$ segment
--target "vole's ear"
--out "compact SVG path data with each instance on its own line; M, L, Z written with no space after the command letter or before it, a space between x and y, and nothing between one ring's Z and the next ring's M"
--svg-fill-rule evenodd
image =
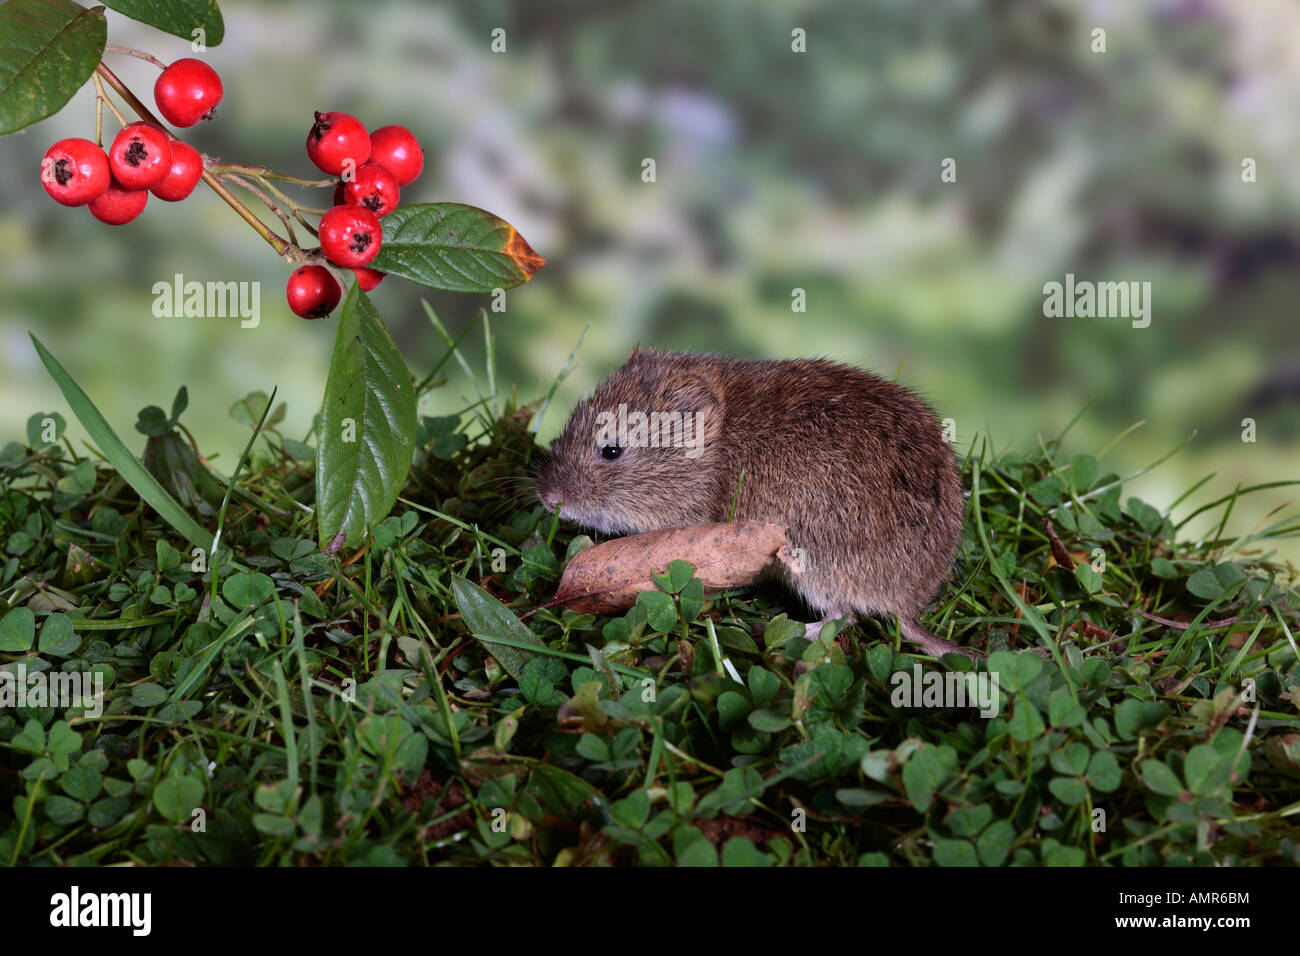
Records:
M676 374L666 384L664 396L667 409L696 413L706 442L713 440L721 435L726 406L721 383L711 376L700 376L689 374Z
M639 343L629 355L628 363L632 363L636 361L644 355L644 349Z

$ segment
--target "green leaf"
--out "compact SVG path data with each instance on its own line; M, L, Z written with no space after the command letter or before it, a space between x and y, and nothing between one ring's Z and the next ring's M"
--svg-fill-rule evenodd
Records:
M609 806L610 817L618 824L633 829L639 829L644 826L648 818L650 807L649 797L644 790L635 790L627 798L616 801Z
M590 733L584 733L575 746L575 751L580 755L591 761L602 762L610 759L609 749L605 739Z
M637 595L636 604L646 612L648 622L654 630L664 633L672 633L678 625L678 613L675 603L670 595L659 591L645 591Z
M55 824L66 825L77 821L82 818L84 811L83 806L78 802L62 795L53 795L46 800L45 809L47 815Z
M83 459L58 481L57 486L58 491L71 496L84 497L92 491L95 483L94 463L88 459Z
M1141 763L1141 774L1144 782L1149 789L1156 793L1166 796L1181 796L1185 789L1174 773L1166 764L1156 759L1147 759Z
M146 682L132 687L131 702L134 707L142 708L148 708L160 705L167 700L168 694L164 688L156 684Z
M1224 757L1210 744L1199 744L1189 749L1184 762L1184 774L1188 789L1200 795L1207 795L1226 785L1231 780L1232 760Z
M1167 559L1162 557L1155 557L1151 563L1151 568L1152 574L1163 579L1170 580L1178 579L1179 573L1177 567Z
M204 786L193 777L168 777L159 782L153 793L153 803L162 816L173 823L183 823L188 822L194 809L198 806L204 795Z
M1005 861L1016 835L1014 827L1008 820L996 820L982 833L976 845L980 862L987 866L999 866Z
M238 572L225 580L222 585L222 595L238 610L258 608L275 594L275 583L269 576L259 573Z
M1068 866L1073 867L1083 866L1086 861L1086 854L1081 848L1075 847L1054 846L1044 854L1044 865L1056 867Z
M693 841L683 848L677 855L677 862L679 866L688 867L717 867L719 864L717 852L712 843L701 836L698 840Z
M758 850L756 846L746 837L733 837L726 842L722 849L722 866L727 867L766 867L772 865L772 858Z
M66 420L57 412L46 413L38 412L29 418L26 424L26 431L29 447L34 450L38 450L58 442L59 438L66 433ZM47 418L54 425L52 440L46 441L46 422Z
M144 408L138 413L138 419L134 427L137 432L152 437L160 437L168 434L172 430L173 424L160 407L150 405Z
M914 752L903 766L902 778L907 797L917 811L923 813L930 807L935 791L946 779L952 767L945 765L944 750L954 758L951 763L955 764L955 754L949 746L923 746Z
M83 802L89 802L97 797L102 787L102 776L97 770L80 766L73 766L63 773L60 779L60 786L70 797Z
M1111 792L1117 789L1122 781L1122 772L1116 759L1109 751L1098 751L1093 754L1088 766L1086 774L1087 779L1092 788L1100 792Z
M1097 592L1102 586L1102 576L1086 562L1076 565L1073 574L1080 585L1090 594Z
M1099 465L1096 458L1087 454L1076 454L1071 456L1069 463L1070 468L1067 475L1075 491L1081 493L1088 490L1096 480L1099 473Z
M255 389L231 405L228 411L232 419L251 428L257 428L266 414L266 425L275 425L285 418L287 404L283 403L267 412L271 399L265 392Z
M259 832L273 837L286 838L292 837L296 830L295 821L286 818L264 813L254 813L251 818L253 825Z
M518 680L525 666L535 655L515 647L490 641L484 638L497 637L513 642L540 647L545 646L512 612L486 591L459 575L452 575L452 586L457 606L472 635L482 642L484 646L511 676Z
M746 676L748 686L754 701L760 706L764 706L775 698L780 689L780 680L776 675L760 666L755 666L750 668Z
M732 725L746 716L752 708L750 701L743 695L735 691L728 690L720 694L716 701L716 705L720 724L723 729L730 729Z
M585 780L558 767L546 764L539 764L534 767L520 795L530 797L538 803L544 811L552 814L571 813L583 806L604 806L606 801L604 795Z
M75 634L71 619L62 613L53 613L47 617L41 628L39 648L41 653L59 657L67 657L76 651L81 643L81 639Z
M1186 583L1187 590L1196 596L1206 600L1213 600L1221 596L1224 591L1224 587L1212 569L1202 569L1189 577Z
M317 455L318 523L321 548L331 553L343 546L356 546L368 531L388 514L401 490L411 463L417 426L415 390L409 372L385 324L355 283L343 303L325 393Z
M91 825L98 828L104 828L110 826L121 818L130 807L129 798L122 796L116 797L105 797L95 802L90 808L87 818Z
M672 593L679 593L690 583L694 576L694 571L691 563L681 560L674 560L669 563L668 575Z
M58 757L67 757L80 751L82 740L81 734L72 730L68 721L60 720L51 725L46 743L46 748L49 753Z
M763 732L778 732L790 726L791 722L790 716L766 709L761 709L751 712L748 716L748 723L756 730Z
M973 838L987 826L992 819L993 813L992 808L986 804L981 804L976 806L958 808L949 815L946 822L955 836L966 838Z
M1034 681L1042 671L1043 662L1034 652L1026 650L1016 654L1009 652L997 652L989 657L987 666L989 673L994 675L1001 687L1006 690L1020 691Z
M886 644L881 643L874 646L867 652L867 664L873 678L881 684L889 685L892 673L893 649Z
M31 754L42 754L45 749L45 730L37 719L31 718L17 734L9 742L14 749Z
M33 343L43 363L62 392L74 414L122 479L172 527L197 547L208 549L212 543L212 534L205 532L129 451L90 399L54 357L35 336L31 335Z
M90 77L102 56L107 36L106 18L102 8L88 9L69 0L9 0L0 10L0 123L0 135L10 133L35 123L59 111Z
M1082 706L1074 701L1067 688L1061 687L1051 693L1048 698L1049 716L1049 722L1052 727L1072 727L1082 723L1086 716L1085 712Z
M1157 509L1135 497L1130 497L1126 504L1126 509L1143 530L1149 535L1155 535L1163 524L1163 520Z
M207 46L219 45L224 37L224 24L222 15L215 0L168 0L164 3L157 0L102 0L105 5L133 19L147 24L172 35L188 40L196 39L193 31L202 30L202 36L198 38Z
M1070 805L1076 805L1084 801L1087 796L1087 786L1076 777L1054 777L1048 784L1048 789L1061 801Z
M1087 766L1089 758L1089 748L1084 744L1077 742L1072 742L1051 755L1051 764L1058 773L1075 776L1083 774Z
M872 791L860 788L842 788L835 791L835 796L837 800L847 807L854 808L862 808L875 805L891 799L889 795L880 791Z
M547 700L554 692L554 684L544 676L536 673L529 673L525 668L518 681L521 692L525 699L532 703L541 703Z
M937 865L947 867L973 867L979 865L979 860L976 854L975 848L970 842L946 839L935 840L933 855L934 861Z
M1132 740L1139 729L1159 723L1168 711L1164 705L1154 702L1145 702L1130 698L1121 703L1115 710L1115 727L1120 737L1125 740Z
M34 613L26 607L18 607L8 612L0 622L0 651L11 652L25 652L31 648L35 635Z
M369 267L444 291L490 294L495 288L509 289L528 281L545 262L511 225L485 210L457 203L436 203L399 207L383 219L383 240L380 252Z
M1014 712L1008 723L1008 731L1012 738L1022 742L1026 742L1035 738L1045 732L1045 725L1037 708L1028 700L1022 697L1016 700Z

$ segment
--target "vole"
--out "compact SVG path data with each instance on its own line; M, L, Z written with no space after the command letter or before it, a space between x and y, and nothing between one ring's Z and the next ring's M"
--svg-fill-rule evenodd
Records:
M948 575L961 532L965 507L956 461L931 407L909 390L863 370L823 359L748 361L715 355L639 348L576 408L534 475L541 504L573 522L606 534L633 533L728 520L735 499L734 517L784 524L803 572L775 571L823 620L809 626L810 637L835 617L896 615L903 636L930 654L971 653L929 632L916 622Z

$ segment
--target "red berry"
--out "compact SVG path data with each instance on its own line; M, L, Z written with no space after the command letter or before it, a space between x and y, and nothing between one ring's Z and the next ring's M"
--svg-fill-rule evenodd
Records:
M161 72L154 85L154 98L159 111L168 122L179 127L190 127L202 120L211 120L215 115L215 108L222 99L223 89L220 77L212 67L200 60L192 58L184 58L174 62Z
M56 201L67 206L84 205L103 193L110 183L109 162L102 149L96 143L80 138L69 138L58 141L47 150L41 163L41 182L47 193Z
M382 241L382 228L376 215L363 207L348 204L334 207L324 213L319 222L319 239L326 258L337 265L355 268L366 265L378 255Z
M344 196L347 203L362 206L374 213L378 217L385 216L397 208L400 191L395 175L382 165L372 161L364 164L357 169L354 179L344 183Z
M388 125L375 130L371 135L371 148L370 161L383 165L394 175L400 187L405 187L419 176L423 167L423 151L418 141L408 129L399 125Z
M291 309L296 315L308 319L322 318L328 315L339 303L342 293L338 282L327 269L319 265L307 265L296 269L289 277L286 288L286 298Z
M193 191L203 172L202 158L198 150L186 143L173 139L171 143L172 151L172 161L169 173L165 179L150 190L157 198L169 202L176 202L187 198Z
M332 205L343 205L347 203L345 192L346 183L340 182L336 186L333 192L333 200Z
M330 175L340 175L349 164L354 169L365 163L369 158L371 150L370 138L361 122L351 115L340 112L316 113L314 123L307 136L306 147L309 157L318 168Z
M169 135L157 125L141 122L135 122L123 128L115 137L108 154L110 169L114 178L125 190L147 190L159 184L170 173L172 154Z
M98 220L110 225L120 225L125 224L137 218L146 206L150 194L147 190L126 189L114 179L105 191L88 204L89 211Z
M367 292L373 289L382 281L386 274L380 271L367 267L358 267L351 270L355 274L358 286L363 292Z

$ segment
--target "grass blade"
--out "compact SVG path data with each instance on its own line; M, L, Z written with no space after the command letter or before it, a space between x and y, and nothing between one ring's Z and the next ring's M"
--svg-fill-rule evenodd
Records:
M35 335L29 333L40 358L63 394L75 416L116 471L144 501L153 508L162 519L191 543L206 550L212 542L212 535L198 524L144 467L119 438L91 400Z

